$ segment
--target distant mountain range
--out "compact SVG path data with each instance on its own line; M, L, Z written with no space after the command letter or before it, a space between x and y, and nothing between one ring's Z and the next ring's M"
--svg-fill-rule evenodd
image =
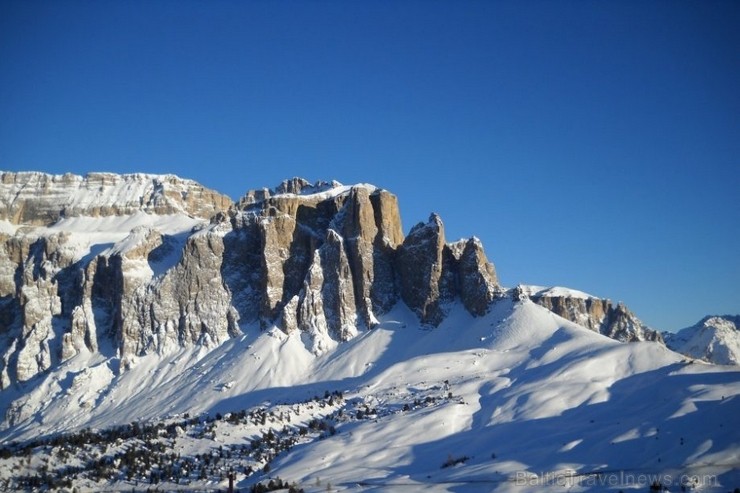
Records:
M404 235L396 196L372 185L288 179L274 189L252 190L236 202L195 182L168 175L94 173L84 176L31 173L0 173L0 387L3 443L19 442L0 451L0 479L11 489L29 486L8 476L26 441L39 436L67 436L89 426L102 430L136 420L166 427L185 416L247 410L290 415L290 405L306 424L313 419L338 429L342 448L360 447L341 459L306 435L303 451L281 456L277 446L237 463L252 470L238 479L243 487L270 476L264 466L272 464L299 481L308 481L312 467L327 471L349 488L373 477L359 465L379 461L378 488L405 477L415 484L488 478L504 484L516 474L570 469L583 476L611 467L629 471L641 463L674 468L712 473L737 482L738 432L720 433L709 425L733 421L728 412L738 410L739 369L705 364L738 365L740 352L739 317L710 317L674 335L647 328L626 306L564 287L502 286L477 237L448 243L442 219L435 213ZM271 430L290 433L284 418L279 426L262 422L226 432L225 423L201 442L202 422L184 424L165 446L205 451L217 440L229 447ZM149 479L132 479L134 466L114 468L108 478L81 472L80 486L94 489L151 483L158 466L149 465ZM552 422L538 432L557 436L557 442L526 452L522 433L542 417ZM628 409L662 395L661 381L682 389L639 418ZM214 473L184 474L185 462L177 469L183 480L205 488L226 483ZM326 402L311 409L298 402L327 390ZM644 445L647 437L675 440L668 449ZM434 467L407 462L416 454L428 455ZM474 430L494 441L494 454ZM380 439L399 447L395 456ZM714 440L708 449L698 445L705 439ZM324 464L314 454L335 458ZM581 421L599 422L593 431ZM377 426L364 419L376 415ZM502 463L498 452L511 455Z

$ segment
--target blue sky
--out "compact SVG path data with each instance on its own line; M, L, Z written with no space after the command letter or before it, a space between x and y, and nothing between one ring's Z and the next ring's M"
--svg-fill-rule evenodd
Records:
M237 1L5 1L0 1L0 169L84 173L91 171L173 173L196 180L237 198L249 189L275 185L289 177L375 183L399 195L405 231L434 211L443 216L449 240L472 235L480 237L504 284L565 285L624 302L652 327L672 330L692 324L708 313L740 313L740 6L740 2L630 1L421 2Z

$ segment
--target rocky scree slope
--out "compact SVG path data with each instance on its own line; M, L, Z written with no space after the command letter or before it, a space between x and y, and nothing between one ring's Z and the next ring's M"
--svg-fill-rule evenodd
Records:
M296 177L275 188L250 191L237 203L194 182L172 176L95 174L54 176L37 173L1 173L0 182L0 388L26 381L84 351L119 358L123 370L138 355L194 345L214 347L252 327L303 331L305 345L317 355L375 325L377 318L402 300L426 325L437 326L445 317L452 303L459 300L472 315L481 316L503 290L478 238L447 243L442 221L435 213L404 236L396 197L391 193L367 184L344 186L336 182L310 182ZM640 325L627 310L569 296L554 297L533 293L532 299L569 319L621 340L660 339Z

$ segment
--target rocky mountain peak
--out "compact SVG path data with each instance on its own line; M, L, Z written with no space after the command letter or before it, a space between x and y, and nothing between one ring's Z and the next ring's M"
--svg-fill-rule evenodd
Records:
M419 316L423 323L438 325L447 313L446 306L458 296L464 305L472 314L479 315L485 312L499 289L498 281L493 266L486 257L479 240L473 238L450 244L446 243L444 225L439 215L433 212L426 223L418 223L411 230L398 251L398 266L400 278L400 290L403 301Z
M335 181L313 183L301 178L286 180L275 188L250 191L237 203L194 182L169 175L116 175L105 173L54 176L36 173L3 173L0 179L0 218L31 227L0 238L0 334L1 338L0 384L4 388L16 381L26 381L76 355L112 345L124 369L140 355L191 345L214 346L247 330L279 328L286 332L302 331L308 348L318 354L376 325L378 317L402 300L427 324L437 325L445 318L449 304L458 299L474 315L483 315L499 289L495 273L477 238L447 245L442 220L436 213L404 236L396 195L369 184L343 185ZM66 230L64 217L111 218L106 238L87 233L84 228ZM149 219L143 224L130 218L143 212Z
M82 353L95 353L110 346L124 369L141 355L194 345L213 347L246 331L280 329L287 333L301 331L305 347L319 354L375 326L379 317L402 301L428 326L437 326L445 319L453 303L459 302L473 316L485 315L495 298L505 293L478 237L448 243L442 218L434 213L404 235L397 198L391 192L368 184L344 185L334 181L312 183L302 178L287 179L275 188L250 191L237 203L194 182L169 175L47 175L36 173L3 173L0 177L0 219L25 226L0 235L0 388L28 379ZM560 288L549 290L520 287L517 296L526 296L562 316L618 340L660 340L660 335L644 326L625 306ZM83 227L72 228L60 218L81 217L106 220L107 233L89 232Z
M276 188L275 193L285 193L300 194L303 189L306 188L311 187L311 183L307 180L299 177L295 177L289 180L285 180Z
M527 297L536 303L550 310L560 316L608 337L625 342L640 341L663 341L660 333L648 327L641 321L621 302L615 304L611 300L599 298L580 291L559 287L549 288L521 285L514 289L515 298Z
M728 330L740 331L740 315L708 315L701 320L697 325L701 325L703 327L713 327L724 326L728 328Z
M323 192L329 190L340 187L342 187L342 184L336 181L318 181L313 184L304 178L296 177L288 180L284 180L279 186L273 189L272 195L284 194L305 195Z
M337 191L341 191L352 187L345 187L340 183L334 180L330 181L318 181L313 183L303 178L295 177L290 179L282 181L278 186L270 189L265 188L254 190L250 190L237 202L237 208L242 210L255 204L277 196L290 195L312 195L333 190Z
M693 326L682 329L676 333L664 332L663 336L668 346L675 351L694 358L717 364L734 365L740 365L740 315L711 315L705 317Z

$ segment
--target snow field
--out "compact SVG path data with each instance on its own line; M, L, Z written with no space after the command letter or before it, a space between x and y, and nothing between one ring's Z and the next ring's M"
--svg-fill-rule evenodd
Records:
M212 417L240 410L268 409L277 415L289 413L291 424L275 422L274 432L342 411L331 418L336 434L306 436L270 460L270 472L263 472L265 460L249 459L255 473L237 475L240 489L275 475L313 491L325 491L328 482L337 490L389 491L398 488L440 491L588 491L646 490L648 485L631 480L639 475L678 478L689 474L716 479L701 491L728 491L740 485L740 434L736 425L740 404L740 371L736 368L707 365L689 360L655 343L619 343L566 321L532 302L500 299L484 317L473 318L460 307L451 306L449 318L437 329L423 328L402 304L381 319L379 326L317 357L299 333L284 334L276 328L262 333L255 327L243 327L246 335L213 349L195 348L137 358L126 372L118 373L114 359L96 361L92 355L79 355L45 378L43 387L5 407L26 409L2 433L3 443L90 426L98 429L140 421L176 420L185 415ZM187 431L166 445L187 458L225 447L247 447L271 425L232 424L223 419L203 438ZM309 409L304 403L327 392L342 392L342 406ZM202 481L191 475L192 486L223 485L216 475Z

